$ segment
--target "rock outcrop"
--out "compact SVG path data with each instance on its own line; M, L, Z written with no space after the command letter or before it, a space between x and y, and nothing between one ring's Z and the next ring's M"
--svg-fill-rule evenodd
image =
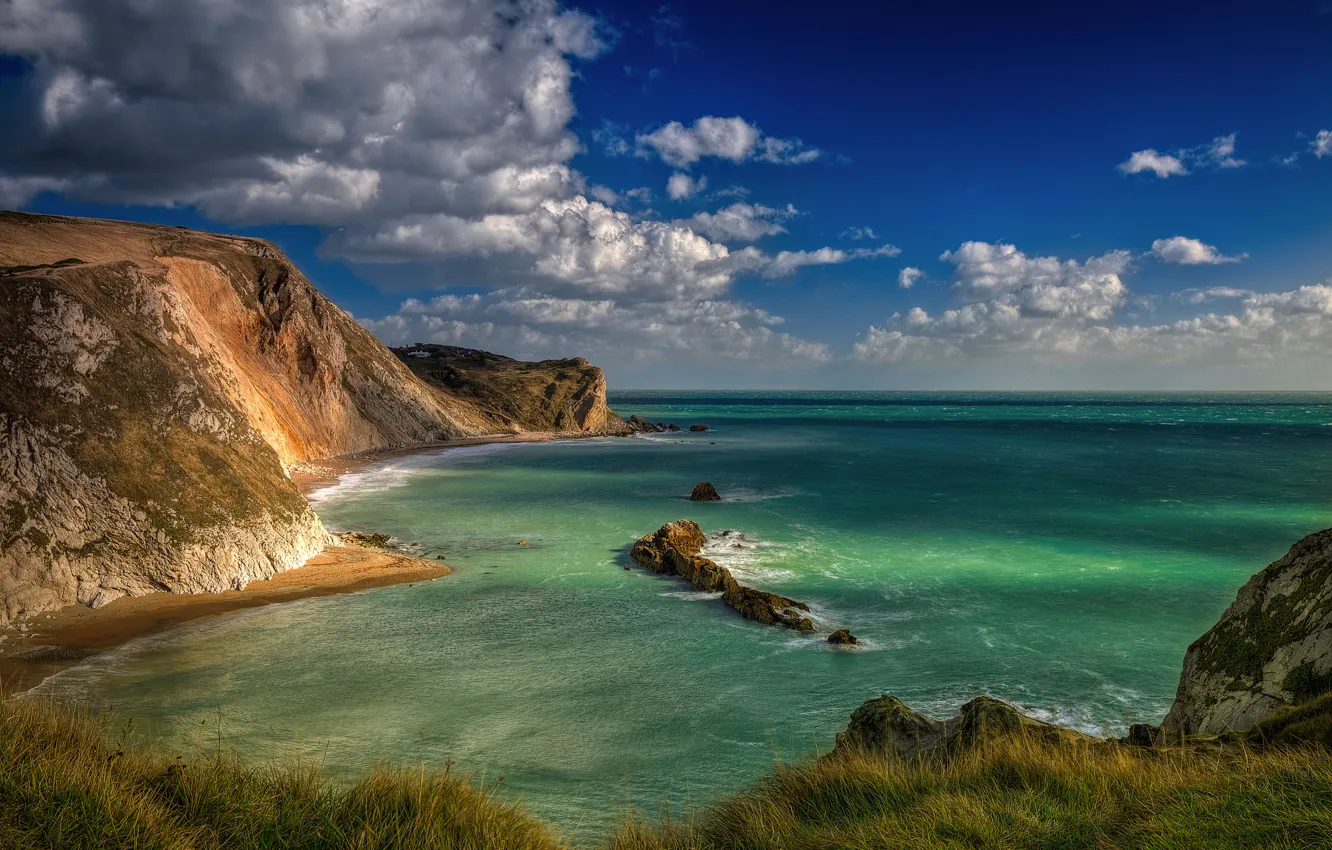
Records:
M582 358L526 362L475 349L429 344L392 349L398 358L425 382L442 393L473 405L501 426L521 432L572 432L585 435L627 435L635 430L607 407L606 382L603 371Z
M658 531L639 540L630 551L633 560L659 574L680 576L703 592L721 592L723 602L746 618L765 624L782 626L798 631L809 632L814 630L813 622L802 614L809 610L807 605L778 595L761 591L741 585L726 568L698 554L708 541L699 526L690 520L681 520L662 526Z
M829 644L846 646L858 644L859 640L846 629L839 629L830 634L827 640Z
M1314 533L1296 543L1285 556L1259 572L1239 591L1236 601L1225 611L1216 625L1191 645L1186 654L1176 698L1161 727L1166 742L1184 736L1248 729L1278 710L1332 691L1332 529Z
M332 540L286 473L302 461L518 429L494 410L427 385L351 317L324 298L272 244L259 240L194 232L180 228L0 212L0 623L75 603L99 605L123 595L225 591L300 565ZM554 390L570 434L613 424L599 369L585 366Z
M690 501L698 502L721 501L721 498L713 485L709 482L701 482L693 488L690 497Z
M949 754L1005 737L1023 736L1051 744L1092 743L1100 740L1075 731L1026 716L1008 703L989 697L979 697L962 705L957 715L946 721L936 720L910 708L896 697L884 695L866 701L852 713L847 729L837 734L833 754L857 752L908 759L924 756Z
M697 433L700 432L705 432L709 430L709 426L702 424L694 424L689 427L688 431Z

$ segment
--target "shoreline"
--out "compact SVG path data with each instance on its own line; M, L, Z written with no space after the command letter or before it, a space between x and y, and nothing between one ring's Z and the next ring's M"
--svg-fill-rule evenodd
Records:
M518 434L499 434L455 439L395 449L384 449L315 461L307 461L292 465L287 471L288 476L307 499L313 492L336 483L344 475L363 471L374 464L395 459L465 447L498 444L538 443L612 436L631 436L598 433L564 432L527 432Z
M78 604L29 619L3 630L8 639L0 646L0 691L10 698L39 685L42 681L91 657L116 648L140 637L160 634L199 619L245 609L404 584L434 580L452 572L445 564L396 552L355 546L330 546L298 568L276 574L270 579L252 582L244 589L219 593L189 594L157 593L134 597L122 597L96 610Z
M299 567L251 583L242 590L199 594L156 593L134 597L122 597L97 610L75 604L0 628L0 693L11 698L37 686L40 682L91 657L120 647L135 639L164 633L193 621L243 609L424 581L432 581L453 572L446 564L411 554L348 544L331 546ZM532 432L516 434L493 434L369 452L295 464L286 473L306 500L316 491L336 484L343 475L360 472L380 462L465 447L498 444L537 443L613 435L598 433L558 432Z

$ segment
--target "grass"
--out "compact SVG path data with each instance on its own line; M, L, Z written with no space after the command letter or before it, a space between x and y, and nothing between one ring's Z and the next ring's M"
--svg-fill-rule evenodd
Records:
M601 846L612 850L766 850L1025 848L1153 848L1332 848L1332 753L1320 746L1261 746L1214 741L1208 746L1151 750L1108 743L1050 745L1027 737L1007 737L937 760L901 761L855 752L776 766L767 778L684 819L630 817ZM312 765L253 767L221 752L184 759L121 746L108 723L37 699L0 704L0 848L55 848L490 848L543 850L564 847L557 832L463 775L378 768L350 786L327 782ZM1328 715L1326 704L1286 716L1280 729L1302 729Z
M904 762L858 753L780 767L752 788L709 807L692 820L672 822L629 819L612 841L612 850L732 850L766 848L809 850L1011 848L1095 848L1332 848L1332 758L1326 750L1275 748L1261 751L1230 745L1229 749L1148 750L1115 744L1049 745L1030 738L1007 738L944 759Z
M120 848L185 850L267 848L395 848L552 850L561 846L553 831L469 780L453 773L375 769L349 787L326 782L314 766L255 767L223 753L186 759L120 746L105 722L38 700L19 700L0 705L0 846L9 850Z

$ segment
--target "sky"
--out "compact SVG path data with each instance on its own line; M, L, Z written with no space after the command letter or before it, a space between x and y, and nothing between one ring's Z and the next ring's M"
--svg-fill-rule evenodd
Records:
M677 0L667 3L471 0L0 0L0 208L178 224L269 238L326 294L389 345L429 342L477 347L523 358L583 356L604 367L613 388L1041 389L1332 389L1332 0L1184 3L801 3Z

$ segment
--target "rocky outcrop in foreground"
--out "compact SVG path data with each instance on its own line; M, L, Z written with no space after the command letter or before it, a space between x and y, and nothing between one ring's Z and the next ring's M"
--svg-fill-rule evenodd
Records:
M761 591L741 585L726 568L699 554L708 540L696 523L686 519L663 525L658 531L639 540L630 551L633 560L659 574L680 576L703 592L721 592L723 602L746 618L762 623L782 626L804 632L813 632L813 622L802 614L809 610L807 605L778 595Z
M1312 534L1295 544L1287 554L1252 577L1214 627L1192 644L1186 654L1176 698L1161 727L1167 742L1183 735L1211 734L1248 729L1277 710L1332 691L1332 528Z
M447 439L519 431L527 427L503 410L428 386L356 321L329 301L271 244L261 240L194 232L182 228L0 212L0 623L76 603L98 606L125 594L222 592L300 565L332 540L286 473L297 462L375 450L412 447ZM517 409L558 409L541 428L579 434L615 426L600 371L581 361L559 361L544 384L496 382L495 398L525 392L534 397L513 400Z
M866 701L852 713L847 729L837 734L834 754L844 754L855 751L906 759L938 754L947 754L973 747L984 742L1007 736L1026 736L1050 744L1091 743L1100 740L1075 731L1026 716L1008 703L989 697L979 697L961 706L957 715L947 720L937 720L910 708L896 697L885 695Z

